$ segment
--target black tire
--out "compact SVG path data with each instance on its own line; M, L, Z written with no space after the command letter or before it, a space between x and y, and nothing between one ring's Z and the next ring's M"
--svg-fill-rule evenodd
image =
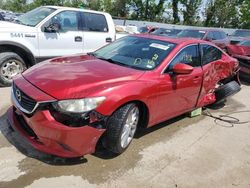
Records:
M124 152L128 147L130 145L131 141L129 143L126 147L122 147L121 141L122 133L123 130L129 114L135 107L139 109L137 105L133 103L130 103L120 108L112 114L108 120L106 134L103 141L105 142L103 144L105 148L112 152L116 154L120 154ZM136 126L136 130L138 125L139 119L139 113Z
M2 70L7 67L7 62L11 62L11 61L15 62L18 66L18 73L21 73L23 71L27 68L23 60L18 54L11 52L2 52L4 53L0 53L0 85L5 86L10 86L12 82L12 77L8 76L5 76L4 73L5 70Z
M215 92L216 99L216 103L219 103L226 99L226 98L235 94L240 91L241 88L239 84L235 81L232 81L219 87Z

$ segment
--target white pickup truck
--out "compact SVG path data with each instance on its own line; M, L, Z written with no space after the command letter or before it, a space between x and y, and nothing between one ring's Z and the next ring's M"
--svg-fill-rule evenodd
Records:
M21 16L15 23L0 21L0 85L9 86L12 81L12 77L29 67L43 60L59 56L91 52L115 40L115 27L111 16L107 13L88 10L64 7L50 6L44 6L35 9Z

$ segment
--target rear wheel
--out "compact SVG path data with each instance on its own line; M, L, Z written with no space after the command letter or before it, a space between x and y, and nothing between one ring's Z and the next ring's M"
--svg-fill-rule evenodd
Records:
M26 66L23 60L20 56L15 53L11 52L5 52L0 54L0 84L4 86L10 86L12 82L12 78L18 74L22 72L26 69Z
M132 103L131 103L124 106L119 109L109 118L107 128L105 141L104 146L109 150L114 153L120 154L126 150L131 142L135 134L139 120L139 116L140 112L139 113L139 108L136 104Z

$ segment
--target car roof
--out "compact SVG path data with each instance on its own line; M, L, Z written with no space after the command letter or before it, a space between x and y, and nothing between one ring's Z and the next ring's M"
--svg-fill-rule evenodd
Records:
M190 44L199 43L203 43L212 44L208 42L203 40L192 38L175 38L163 36L147 34L135 34L131 36L136 36L144 38L159 40L161 41L168 42L176 44Z
M68 7L58 6L42 6L44 7L53 8L59 10L69 10L80 11L92 13L99 13L106 14L108 13L98 11L90 10L91 9L79 8Z
M197 28L188 28L190 29L185 29L183 30L194 31L202 31L206 32L211 31L215 31L224 32L224 31L219 29L213 28L205 28L201 29Z

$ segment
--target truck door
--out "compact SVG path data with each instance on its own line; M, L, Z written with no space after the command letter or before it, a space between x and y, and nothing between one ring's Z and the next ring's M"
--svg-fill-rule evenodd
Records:
M81 25L83 32L84 40L83 38L84 51L85 53L92 52L109 43L113 41L114 41L115 32L114 34L111 30L111 29L108 24L105 15L97 13L83 12L81 12Z
M83 53L83 33L79 28L79 21L80 13L77 11L73 11L69 10L71 11L63 11L54 16L41 27L41 31L39 31L39 41L40 57L46 57L44 58L50 57L61 56L75 54L79 53ZM45 27L53 25L53 24L58 26L59 28L60 29L56 32L46 30Z

